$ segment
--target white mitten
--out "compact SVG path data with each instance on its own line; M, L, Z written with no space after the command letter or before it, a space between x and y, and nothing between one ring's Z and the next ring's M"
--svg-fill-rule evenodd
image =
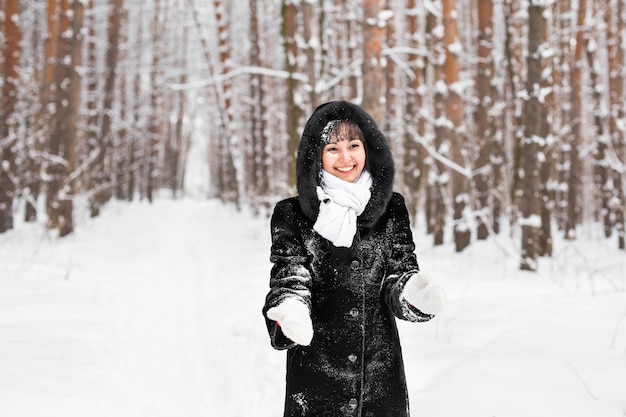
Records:
M276 306L269 309L266 314L268 318L277 322L285 335L294 342L302 346L308 346L312 340L313 334L313 328L309 312L308 306L303 302L293 298L287 298Z
M423 313L428 314L437 315L442 311L446 301L446 294L442 287L435 283L426 275L420 272L411 276L405 285L402 295L408 302Z

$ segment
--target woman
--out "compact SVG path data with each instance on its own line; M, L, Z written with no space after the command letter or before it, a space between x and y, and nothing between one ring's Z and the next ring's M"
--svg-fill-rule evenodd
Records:
M440 287L426 279L419 271L407 210L401 195L392 191L394 167L389 147L373 119L361 108L349 102L339 101L318 106L304 128L297 157L297 182L298 196L281 201L276 205L271 221L272 244L270 289L263 310L272 345L275 349L287 349L287 380L284 416L346 416L397 417L410 415L400 343L394 317L415 322L428 321L442 309L445 295Z

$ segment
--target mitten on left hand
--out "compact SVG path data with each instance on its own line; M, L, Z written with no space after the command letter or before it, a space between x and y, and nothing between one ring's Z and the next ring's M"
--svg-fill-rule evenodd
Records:
M446 294L442 287L435 283L426 275L421 272L411 276L405 285L402 295L407 302L425 314L437 315L442 311L446 301Z
M306 346L310 345L313 335L313 328L308 306L304 302L291 298L287 298L276 306L269 309L265 315L270 319L276 321L281 328L285 336L286 336L294 342L302 346Z

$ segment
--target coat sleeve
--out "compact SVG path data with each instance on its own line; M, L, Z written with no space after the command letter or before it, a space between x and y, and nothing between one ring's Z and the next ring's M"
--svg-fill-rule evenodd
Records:
M278 305L287 298L294 298L303 302L308 306L310 312L311 302L310 285L311 281L310 264L300 231L295 222L295 213L293 209L294 202L283 201L277 204L271 219L271 234L272 242L270 260L273 264L270 276L270 289L266 297L262 312L265 319L272 346L276 349L280 350L292 348L296 344L284 335L279 325L274 321L267 318L267 310Z
M384 299L394 315L401 319L413 322L421 322L431 320L434 316L422 312L407 302L402 295L403 290L406 283L412 275L420 271L415 253L415 246L411 230L409 217L403 197L395 193L389 204L392 215L393 230L392 234L392 252L389 260L387 273L382 288Z

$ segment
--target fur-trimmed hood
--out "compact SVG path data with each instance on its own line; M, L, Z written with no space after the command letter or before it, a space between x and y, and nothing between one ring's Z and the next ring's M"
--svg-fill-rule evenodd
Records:
M360 107L347 101L335 101L320 105L315 110L305 125L299 146L296 165L297 183L300 205L306 216L315 222L319 209L319 202L317 197L316 188L319 184L322 150L325 144L322 138L322 132L329 122L333 120L348 120L356 123L363 133L366 156L366 166L373 180L370 200L364 211L359 217L359 223L365 226L372 226L384 212L392 195L394 175L394 164L389 146L384 136L371 116Z

